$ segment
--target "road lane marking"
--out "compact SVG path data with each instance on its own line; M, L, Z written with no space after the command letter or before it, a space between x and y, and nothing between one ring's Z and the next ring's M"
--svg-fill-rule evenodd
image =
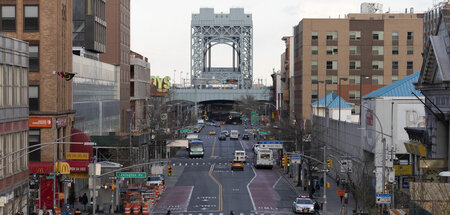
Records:
M195 186L192 186L190 192L187 203L188 206L191 199L194 187ZM187 212L188 208L189 207L184 208L187 210L184 211L182 212Z
M219 189L219 193L218 198L219 196L219 202L218 211L222 211L223 204L222 191L222 185L219 181L218 182L212 174L214 168L214 164L212 164L209 173L210 178L218 185Z
M275 189L275 187L282 177L280 176L273 186L273 189Z
M253 208L253 210L256 210L255 204L251 193L249 187L249 186L256 177L257 175L255 170L253 166L251 166L252 169L254 173L254 177L251 180L247 185L247 190L251 200Z
M212 149L211 156L209 157L213 157L214 156L215 146L216 142L216 138L214 138L214 141Z

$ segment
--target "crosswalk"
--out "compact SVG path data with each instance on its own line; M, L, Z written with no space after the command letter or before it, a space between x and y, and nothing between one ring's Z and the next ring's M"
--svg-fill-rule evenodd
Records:
M236 213L236 212L233 214L238 215L278 215L293 214L291 213L286 212L282 213L278 212L274 213L269 212L269 213L254 212L246 213ZM171 215L227 215L230 213L212 213L206 212L192 213L188 212L182 213L173 213L172 211ZM151 213L157 215L163 215L167 213L165 213Z
M231 163L229 162L220 162L216 163L212 162L199 162L193 161L191 162L176 162L172 163L173 168L174 167L179 166L209 166L213 164L217 167L230 167L231 165ZM248 166L252 164L248 162L243 164L246 165Z

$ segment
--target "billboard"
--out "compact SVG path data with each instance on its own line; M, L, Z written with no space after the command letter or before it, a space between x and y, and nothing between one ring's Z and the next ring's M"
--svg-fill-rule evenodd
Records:
M172 79L168 76L162 78L158 76L151 76L150 81L150 93L151 97L166 97L168 94L169 90L171 86L170 79Z

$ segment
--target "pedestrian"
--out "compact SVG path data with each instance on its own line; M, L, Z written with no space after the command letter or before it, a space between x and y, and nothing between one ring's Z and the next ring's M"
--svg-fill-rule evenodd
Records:
M82 197L82 201L81 202L83 205L83 210L86 211L87 210L86 206L88 202L88 198L85 192L84 195Z
M234 211L232 209L230 212L230 215L234 215Z
M342 205L343 196L340 196L340 199Z
M171 215L171 213L170 209L169 209L166 214L167 215Z
M318 202L316 201L314 204L314 210L316 214L320 215L319 210L320 210L320 206Z

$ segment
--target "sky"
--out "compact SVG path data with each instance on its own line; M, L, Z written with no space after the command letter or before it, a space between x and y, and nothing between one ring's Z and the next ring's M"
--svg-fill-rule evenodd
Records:
M271 85L270 76L274 71L280 70L280 57L286 47L281 37L292 35L293 26L297 25L303 18L343 18L346 13L360 13L360 3L365 2L374 2L383 4L383 12L390 10L391 13L402 12L407 8L413 7L415 12L423 12L432 7L436 0L390 0L372 1L350 0L131 0L130 18L131 42L131 50L141 54L149 59L151 66L151 76L166 76L175 77L176 83L182 83L181 75L184 80L190 72L190 29L191 17L193 13L199 13L199 8L205 7L214 8L215 13L229 13L229 8L241 7L245 13L251 13L253 17L253 72L254 82L258 79L266 80L267 84ZM232 57L231 48L225 45L219 45L212 48L212 66L231 67Z

